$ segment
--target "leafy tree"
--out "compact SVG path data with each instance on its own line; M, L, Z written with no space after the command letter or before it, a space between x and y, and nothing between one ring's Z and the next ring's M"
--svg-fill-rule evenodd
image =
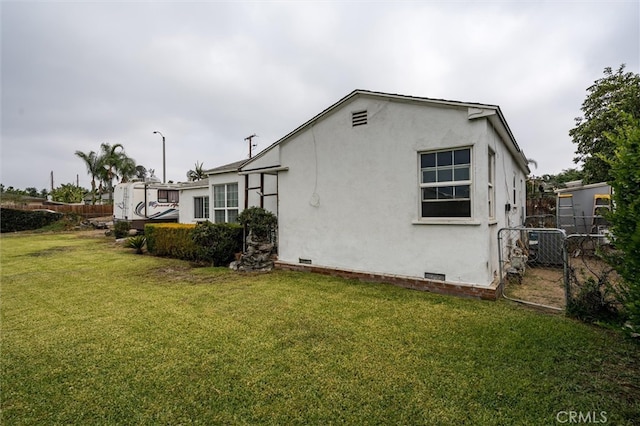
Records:
M206 178L207 176L203 169L203 163L200 163L196 162L195 165L195 169L193 170L188 170L187 175L188 181L196 181L201 180Z
M69 203L77 203L82 202L84 194L87 192L86 190L73 184L64 184L57 188L56 188L51 192L52 198L55 201Z
M625 296L625 305L629 314L631 324L640 331L640 118L621 112L620 115L625 122L614 132L607 134L607 138L615 148L614 155L611 159L602 159L610 165L611 185L613 189L614 210L610 216L615 247L622 252L622 257L616 265L616 269L624 279L628 287Z
M101 176L101 166L100 157L93 151L86 153L77 150L74 154L83 160L87 169L87 173L91 176L91 183L92 205L95 204L96 198L96 177Z
M569 134L577 146L574 163L583 162L584 183L604 182L610 180L610 165L607 160L614 157L615 144L605 135L622 126L623 120L622 112L629 114L636 119L640 119L640 75L630 72L625 72L625 66L623 63L615 73L608 67L604 69L604 77L597 80L587 90L588 94L581 107L584 117L575 118L576 127L570 130Z
M135 177L139 179L144 179L146 178L148 173L147 169L143 166L141 165L137 165L135 168Z

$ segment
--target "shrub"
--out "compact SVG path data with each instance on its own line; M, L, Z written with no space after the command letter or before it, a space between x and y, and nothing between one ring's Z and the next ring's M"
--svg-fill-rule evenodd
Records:
M235 253L242 251L243 239L243 229L241 225L229 223L220 223L202 222L197 224L192 233L193 240L199 248L199 255L202 260L211 262L213 266L219 266L226 265L234 259Z
M595 322L599 321L612 322L620 318L618 310L615 301L615 292L608 280L608 274L602 274L595 279L594 277L587 277L580 285L576 293L571 295L568 301L566 309L568 315L586 322ZM577 284L574 276L572 281Z
M26 211L14 209L0 208L0 232L14 232L38 229L51 224L59 220L63 217L62 213L43 211Z
M147 249L152 255L171 257L185 260L196 261L200 260L199 247L193 240L191 234L196 225L189 224L164 223L160 224L145 224L145 233L147 245Z
M608 159L613 179L610 183L613 189L614 211L608 218L612 225L611 229L614 236L614 245L621 253L620 261L615 264L617 270L626 282L623 300L629 319L630 326L640 333L640 182L640 120L622 112L621 114L624 120L622 125L612 134L607 134L608 140L615 145L615 157Z
M128 238L125 243L125 247L135 249L137 254L143 254L143 249L146 244L146 237L143 235L139 235Z
M275 232L277 225L277 217L272 213L260 207L251 207L245 210L238 216L238 221L250 231L258 239L268 239L274 241L275 239Z
M125 221L117 221L114 225L114 230L115 238L118 239L127 237L129 234L130 226L129 222Z

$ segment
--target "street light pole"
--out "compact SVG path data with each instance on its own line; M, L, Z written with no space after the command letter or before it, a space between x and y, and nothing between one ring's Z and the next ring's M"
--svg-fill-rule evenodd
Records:
M165 139L164 135L160 132L158 131L154 131L153 134L159 134L162 138L163 161L163 183L166 183L166 164L165 145Z

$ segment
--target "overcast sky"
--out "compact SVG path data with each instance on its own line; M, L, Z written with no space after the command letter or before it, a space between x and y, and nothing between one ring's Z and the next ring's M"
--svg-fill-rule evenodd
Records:
M198 161L207 169L248 157L248 147L243 138L256 133L257 151L265 148L355 89L499 105L526 156L539 162L533 174L556 173L573 166L574 147L568 134L581 110L587 87L603 75L603 68L627 64L627 71L639 72L640 16L639 1L591 1L319 2L173 2L123 1L105 2L1 1L1 181L5 186L49 188L51 170L56 185L79 182L82 187L91 186L84 164L73 152L99 150L101 142L123 144L127 154L162 178L162 141L156 130L166 136L167 180L182 181Z

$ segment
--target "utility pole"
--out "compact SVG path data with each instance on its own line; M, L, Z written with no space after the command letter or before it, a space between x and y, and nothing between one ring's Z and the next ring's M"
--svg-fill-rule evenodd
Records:
M163 163L163 183L166 183L166 162L165 143L165 137L162 133L158 131L154 131L153 134L159 134L162 138L162 143Z
M252 148L256 146L252 144L252 139L257 136L256 134L252 134L244 139L246 141L248 141L249 145L249 158L252 158Z

